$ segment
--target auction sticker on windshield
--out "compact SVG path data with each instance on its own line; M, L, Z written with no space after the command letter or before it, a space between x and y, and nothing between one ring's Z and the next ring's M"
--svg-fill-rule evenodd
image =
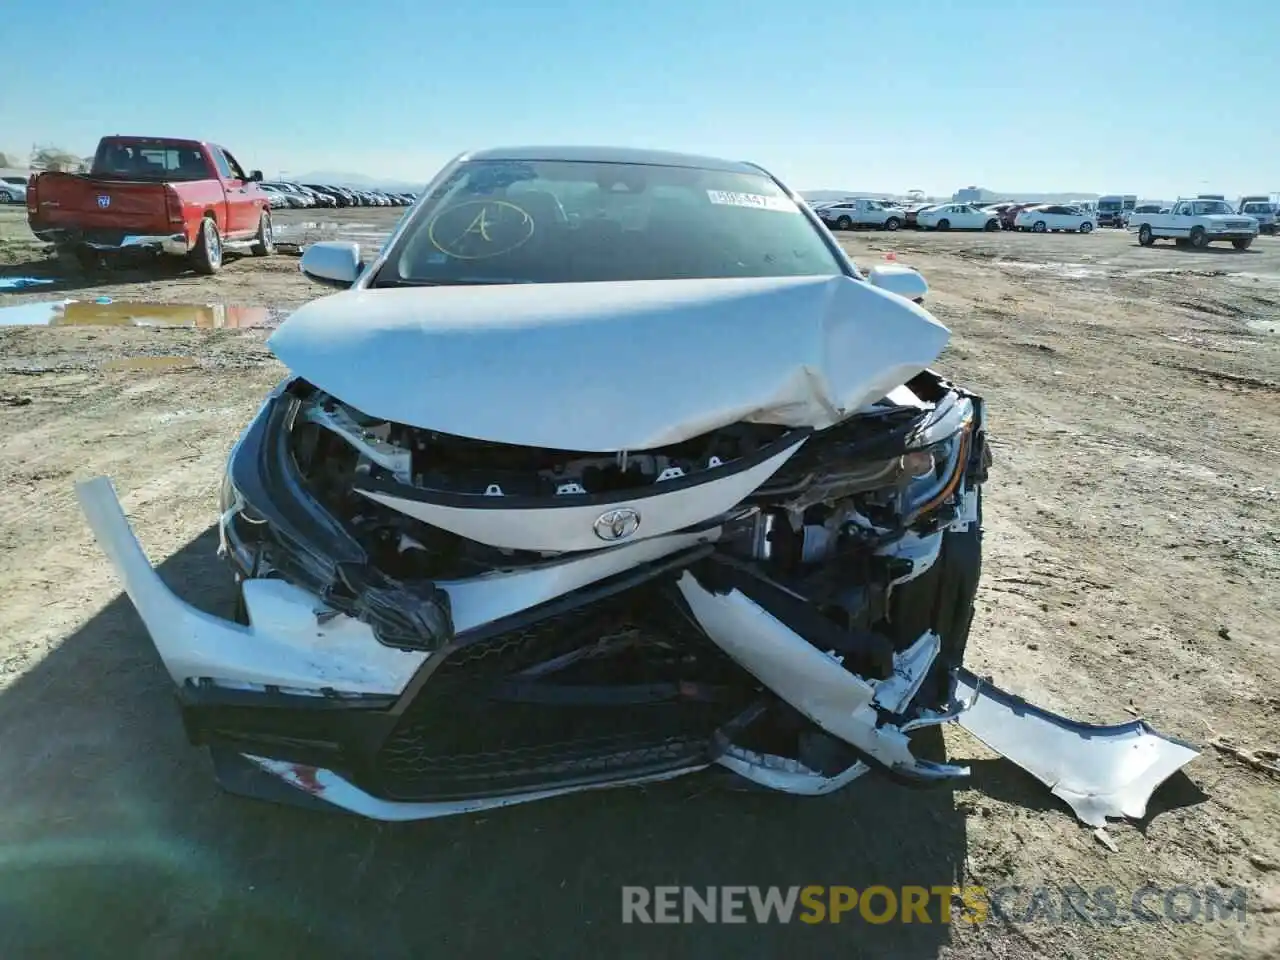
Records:
M711 190L706 190L708 197L712 204L746 207L786 212L798 212L796 205L787 197L770 196L746 193Z

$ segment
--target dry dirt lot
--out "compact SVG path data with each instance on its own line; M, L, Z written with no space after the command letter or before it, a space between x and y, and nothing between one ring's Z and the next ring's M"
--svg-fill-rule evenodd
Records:
M995 456L987 498L987 562L969 663L1046 707L1086 720L1116 722L1139 715L1204 752L1158 792L1144 822L1111 827L1112 852L1038 784L958 730L945 731L947 753L972 764L972 783L959 790L914 792L868 777L823 800L724 792L698 776L656 787L587 794L479 816L388 826L258 804L220 794L202 753L186 747L160 663L78 511L72 480L108 473L163 577L200 606L229 613L231 587L213 552L215 491L228 447L281 371L255 329L0 326L0 956L266 956L271 955L557 957L732 956L854 956L1052 958L1274 957L1280 954L1280 778L1209 744L1216 738L1245 750L1280 749L1280 412L1280 241L1262 238L1249 253L1140 248L1119 231L1089 235L857 233L843 240L865 268L892 251L931 280L931 308L955 333L939 367L989 398ZM873 925L849 916L840 925L623 926L620 885L954 884L1022 887L983 923ZM217 278L137 272L0 296L0 306L65 297L291 307L322 292L299 276L295 257L231 261ZM1146 901L1158 914L1168 889L1244 888L1248 913L1224 920L1104 922L1066 907L1063 890L1115 888L1123 918L1131 892L1149 883L1162 892ZM15 210L0 211L0 275L54 276ZM342 221L345 233L373 240L400 212L358 210L278 219ZM1184 889L1173 904L1185 920L1195 902Z

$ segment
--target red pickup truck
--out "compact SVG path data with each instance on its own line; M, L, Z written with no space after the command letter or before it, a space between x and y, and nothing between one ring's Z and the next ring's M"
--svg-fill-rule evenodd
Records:
M248 252L262 257L274 250L269 200L259 185L260 170L247 175L229 151L217 145L193 140L115 135L100 140L89 174L41 173L30 180L26 199L29 225L38 238L54 244L60 257L85 266L108 255L159 254L187 257L196 271L209 275L221 269L224 252Z

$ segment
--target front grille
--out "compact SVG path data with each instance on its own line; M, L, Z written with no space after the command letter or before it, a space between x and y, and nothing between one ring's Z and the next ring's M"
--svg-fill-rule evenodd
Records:
M715 730L740 713L755 695L756 684L682 616L671 594L649 584L447 651L376 757L370 789L390 799L426 801L486 796L652 775L705 762ZM608 645L609 653L581 660L545 678L561 687L584 683L595 689L643 684L683 684L718 689L718 697L635 703L546 703L496 699L496 684L514 674L581 649Z

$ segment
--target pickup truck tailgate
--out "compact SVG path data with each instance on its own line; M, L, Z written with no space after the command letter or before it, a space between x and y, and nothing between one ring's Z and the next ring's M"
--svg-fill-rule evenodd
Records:
M37 181L37 216L44 227L72 226L84 230L103 228L153 229L160 232L168 229L168 211L165 185L160 183L96 178L67 174L42 174Z

